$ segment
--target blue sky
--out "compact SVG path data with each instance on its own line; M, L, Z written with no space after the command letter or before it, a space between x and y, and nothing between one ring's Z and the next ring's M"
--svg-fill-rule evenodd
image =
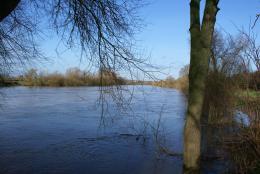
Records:
M149 4L140 10L140 17L144 19L146 26L136 37L138 41L138 45L148 54L151 55L151 62L162 67L165 74L177 77L181 67L189 63L189 0L146 0ZM226 32L233 34L237 33L237 27L243 27L248 28L250 21L254 21L256 13L260 13L260 0L220 0L220 10L217 17L216 27L222 29ZM52 58L49 63L41 64L38 68L42 70L46 70L50 72L58 70L57 71L63 72L68 68L78 66L83 69L87 69L88 67L86 62L80 63L80 53L77 51L64 51L63 46L60 46L58 51L60 55L57 55L56 50L59 40L54 33L50 33L48 38L42 41L41 46L44 52ZM254 29L259 34L260 29L260 20ZM159 77L164 78L164 74Z

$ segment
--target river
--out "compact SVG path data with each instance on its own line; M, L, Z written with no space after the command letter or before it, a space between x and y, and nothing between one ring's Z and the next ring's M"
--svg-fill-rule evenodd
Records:
M130 90L132 94L126 107L118 105L114 101L109 93L104 93L106 99L102 107L99 88L95 87L53 88L39 88L15 87L1 88L0 119L0 173L9 174L19 173L20 174L29 174L33 173L42 174L50 173L105 174L159 174L182 173L182 158L179 156L171 156L161 153L160 149L158 145L165 147L171 152L182 153L183 131L186 102L185 96L177 90L146 86L127 86L129 91L124 91L122 95L130 97Z

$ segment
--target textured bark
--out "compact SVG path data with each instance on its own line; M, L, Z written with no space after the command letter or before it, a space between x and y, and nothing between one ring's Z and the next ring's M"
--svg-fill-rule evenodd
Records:
M218 10L218 0L207 0L206 2L202 24L200 24L200 0L191 0L190 5L190 30L191 42L190 61L189 84L189 96L187 113L184 134L184 167L186 171L194 173L199 170L199 166L201 151L201 119L204 97L205 85L205 81L207 76L209 65L210 51L213 32L216 19L216 15Z
M211 142L207 140L210 136L210 134L208 132L209 129L208 129L209 109L210 109L209 102L209 97L207 96L208 92L207 89L207 85L206 83L206 88L204 98L202 110L201 121L201 153L202 159L204 156L204 160L208 155L208 142Z
M5 18L15 9L18 4L19 4L20 0L1 0L0 3L0 22Z

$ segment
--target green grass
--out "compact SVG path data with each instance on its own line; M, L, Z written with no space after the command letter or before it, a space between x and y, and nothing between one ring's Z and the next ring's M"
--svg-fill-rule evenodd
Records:
M255 99L259 97L260 97L260 91L250 90L242 90L238 92L238 97L246 97L250 98Z
M259 101L260 97L260 91L250 90L241 90L237 92L236 93L237 99L236 99L237 101L236 102L238 106L246 105L246 103L251 102L255 102Z

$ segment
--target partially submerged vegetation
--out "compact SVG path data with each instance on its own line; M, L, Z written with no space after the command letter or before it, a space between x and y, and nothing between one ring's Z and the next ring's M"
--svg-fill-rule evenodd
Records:
M232 161L234 165L234 169L236 173L259 173L260 171L260 113L260 103L259 90L258 92L258 97L255 96L251 97L250 93L244 94L238 98L244 102L237 106L237 110L241 111L242 117L246 117L245 121L241 118L240 123L233 126L233 131L223 137L224 147L229 153Z
M260 65L259 67L260 59L259 54L260 48L255 41L254 35L241 32L237 37L231 36L224 37L220 32L215 32L212 47L212 53L209 70L206 81L206 86L202 117L202 159L224 159L230 162L228 172L237 173L260 173ZM157 86L173 88L179 89L183 92L188 95L188 73L184 73L184 69L188 69L188 65L182 69L179 79L169 77L153 84Z

